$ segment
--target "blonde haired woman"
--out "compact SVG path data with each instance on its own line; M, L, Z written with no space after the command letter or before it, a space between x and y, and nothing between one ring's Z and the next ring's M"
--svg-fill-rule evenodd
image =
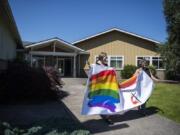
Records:
M98 56L98 57L95 64L99 65L108 66L108 60L107 53L103 52L101 52ZM110 119L110 115L101 115L102 118L109 124L113 124L112 120Z

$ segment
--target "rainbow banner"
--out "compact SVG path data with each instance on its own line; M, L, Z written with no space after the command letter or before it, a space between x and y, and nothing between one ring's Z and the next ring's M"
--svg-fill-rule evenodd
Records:
M141 91L141 86L145 86L141 84L142 82L143 72L138 76L134 76L120 84L118 83L115 70L112 68L100 65L93 64L90 69L85 94L82 111L82 115L104 114L113 114L130 109L131 109L145 102L146 101L140 101L142 100L141 96L143 95Z

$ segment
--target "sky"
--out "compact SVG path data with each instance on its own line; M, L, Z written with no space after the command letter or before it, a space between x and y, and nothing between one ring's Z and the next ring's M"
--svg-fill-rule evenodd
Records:
M113 28L117 28L143 36L149 38L162 42L165 42L167 37L166 24L163 12L163 0L9 0L10 5L18 28L20 34L23 41L37 42L43 40L50 39L48 38L58 37L68 42L72 42L77 41L84 38L107 30Z

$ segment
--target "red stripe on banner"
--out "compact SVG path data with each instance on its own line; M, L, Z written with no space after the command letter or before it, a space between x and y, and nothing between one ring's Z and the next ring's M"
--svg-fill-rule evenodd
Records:
M110 75L115 76L115 71L113 70L107 70L103 71L97 74L93 75L92 76L90 79L90 81L98 79L99 77L108 76Z
M117 83L117 81L116 76L112 75L114 76L110 75L107 77L108 76L103 76L91 81L90 84L90 85L100 83Z
M136 82L137 76L135 76L131 77L128 81L127 79L125 82L120 83L119 87L120 85L120 88L124 88L128 87L132 85Z

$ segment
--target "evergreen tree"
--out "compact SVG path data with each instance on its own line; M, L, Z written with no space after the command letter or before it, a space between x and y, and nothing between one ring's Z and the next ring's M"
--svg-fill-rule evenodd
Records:
M163 57L166 64L166 74L168 79L176 79L178 73L180 73L180 0L164 0L163 4L164 8L164 13L167 25L168 38L167 39L166 43L162 46L160 48L161 54Z

